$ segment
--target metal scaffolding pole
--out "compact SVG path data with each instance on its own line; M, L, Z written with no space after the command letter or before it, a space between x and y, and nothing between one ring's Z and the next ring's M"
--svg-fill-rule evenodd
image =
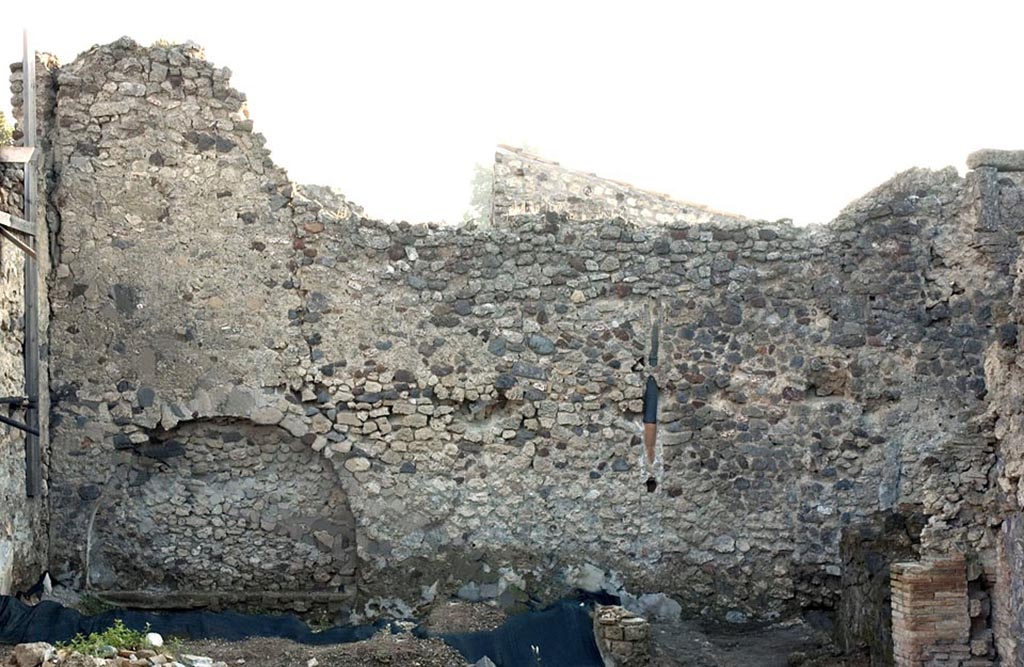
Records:
M25 394L30 403L26 411L26 492L29 497L40 495L42 486L41 449L39 434L39 348L38 291L39 281L37 260L26 252L24 282L25 311L24 332L24 360ZM23 109L24 147L34 147L36 142L35 52L29 49L28 30L23 33ZM34 228L38 226L36 194L36 161L25 162L24 175L24 220ZM38 233L27 241L35 248Z

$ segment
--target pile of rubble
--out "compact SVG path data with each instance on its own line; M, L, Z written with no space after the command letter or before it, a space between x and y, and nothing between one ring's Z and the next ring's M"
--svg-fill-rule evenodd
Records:
M197 667L227 667L226 663L213 661L210 657L186 654L176 656L161 650L159 646L147 649L118 649L112 646L104 647L102 656L87 655L64 648L58 648L46 642L36 642L16 645L7 663L11 667Z

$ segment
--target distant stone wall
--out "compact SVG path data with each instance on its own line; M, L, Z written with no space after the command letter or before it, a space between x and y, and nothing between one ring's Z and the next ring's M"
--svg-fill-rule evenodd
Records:
M738 217L716 212L702 206L677 200L667 195L639 189L629 184L602 178L596 175L567 169L557 163L515 148L503 146L496 152L493 170L493 217L498 223L511 216L526 215L551 212L575 221L622 219L638 225L663 225L675 223L694 224L727 221Z
M192 47L142 47L122 40L87 52L58 72L51 130L54 184L48 220L57 243L51 281L52 571L64 581L106 589L126 582L162 593L197 585L341 592L354 576L359 613L405 613L439 595L497 599L502 605L557 595L574 586L669 592L691 612L733 620L774 618L803 606L835 606L844 581L841 535L889 508L921 506L921 555L965 551L971 582L996 566L995 490L990 477L998 445L988 414L985 350L1010 345L1008 294L1018 251L1012 225L990 225L988 212L1000 195L1017 196L981 168L961 179L953 169L907 171L851 205L829 226L808 228L729 217L590 177L601 188L575 194L581 175L515 152L500 154L495 173L495 230L374 222L336 195L295 186L271 160L227 77ZM649 371L661 385L658 458L652 470L641 460L641 391ZM295 568L277 583L260 562L265 547ZM644 368L653 323L661 319L661 364ZM119 545L137 553L147 538L161 546L134 559L116 556ZM562 185L541 191L530 184L557 178ZM304 496L271 497L275 484Z

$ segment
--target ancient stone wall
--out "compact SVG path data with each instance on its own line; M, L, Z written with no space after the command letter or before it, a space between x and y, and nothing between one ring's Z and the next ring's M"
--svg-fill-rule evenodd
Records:
M1024 358L1019 332L1024 319L1020 262L1009 256L1003 267L1007 275L1015 278L1014 287L1006 292L1010 308L999 320L1000 340L987 348L985 363L990 393L990 411L988 417L994 421L997 444L996 474L999 493L998 505L993 512L993 523L1001 528L997 545L996 584L993 593L993 618L997 649L1005 664L1024 663L1024 643L1020 639L1024 623L1024 518L1024 487L1020 484L1024 466L1024 405L1022 399L1024 384ZM1024 228L1024 164L1020 154L997 151L982 151L972 156L971 162L986 192L981 226L1017 239ZM1012 247L1020 241L1013 240L1006 245Z
M49 220L59 261L51 274L52 570L65 581L102 589L146 587L155 592L205 586L254 590L349 591L354 576L360 613L401 612L448 592L507 603L559 594L572 586L669 592L691 612L738 620L772 618L801 606L834 606L844 578L840 538L885 510L915 504L926 517L919 552L966 551L971 581L996 566L997 528L990 524L997 443L987 413L985 350L1009 344L1007 295L1018 250L1015 233L990 220L1000 185L986 172L909 170L850 206L829 226L805 228L725 216L595 179L577 194L579 175L515 152L499 153L495 174L495 230L371 221L342 199L294 185L270 159L227 78L193 47L142 47L122 40L87 52L57 73L51 129L53 188ZM641 391L649 371L662 386L658 459L649 470L641 458ZM661 362L654 370L643 366L655 320L661 322ZM288 562L287 576L275 580L268 571ZM542 193L530 183L563 183Z
M0 594L10 594L14 588L24 585L31 575L31 562L41 566L46 551L37 542L42 501L26 497L25 449L23 432L6 425L0 425L0 505L4 510L0 517ZM18 396L24 394L24 370L22 347L24 337L23 306L24 254L4 238L0 243L0 396ZM21 213L20 198L12 193L20 191L22 176L19 168L0 168L4 195L0 207L4 212ZM24 422L24 410L0 406L3 415Z
M36 582L48 565L48 516L47 497L48 455L43 447L43 487L35 498L26 496L26 461L24 432L5 425L0 425L0 505L4 510L0 515L0 594L14 593ZM0 239L0 396L12 397L25 395L24 364L24 286L25 254L8 241ZM47 57L41 57L36 62L36 86L42 103L37 110L38 141L44 142L52 120L53 72L58 63ZM24 202L24 165L0 164L0 211L22 216ZM23 115L22 102L23 75L19 64L12 66L10 79L14 120L19 123L14 137L21 144ZM47 415L49 408L45 346L41 353L40 424L42 444L47 442ZM43 216L48 213L41 205L37 222L43 233L37 243L41 276L49 272L49 245ZM49 161L45 158L27 167L35 170L40 201L45 202L48 195ZM41 284L38 296L40 342L45 343L49 311L46 285ZM26 421L25 408L1 405L4 414L22 423Z
M501 146L496 154L493 169L492 216L499 222L511 216L553 212L572 220L624 219L638 224L703 223L729 220L738 217L719 213L702 206L674 199L664 194L641 190L627 183L602 178L594 174L566 169L557 163L513 147Z

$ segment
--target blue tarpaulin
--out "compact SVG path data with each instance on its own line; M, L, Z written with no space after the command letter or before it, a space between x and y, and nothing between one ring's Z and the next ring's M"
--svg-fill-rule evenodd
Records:
M76 635L104 631L119 618L127 627L140 631L146 628L163 635L195 640L204 639L240 640L251 637L278 637L309 645L337 644L365 640L387 625L336 626L316 633L295 615L261 615L211 611L149 612L126 609L110 610L89 617L50 600L30 607L11 596L0 596L0 643L11 644L39 641L54 643L68 641ZM544 609L515 615L499 628L491 631L456 634L429 634L417 627L416 636L436 636L455 648L471 663L487 655L498 667L534 667L538 664L562 667L603 667L593 635L590 603L577 600L563 600Z

